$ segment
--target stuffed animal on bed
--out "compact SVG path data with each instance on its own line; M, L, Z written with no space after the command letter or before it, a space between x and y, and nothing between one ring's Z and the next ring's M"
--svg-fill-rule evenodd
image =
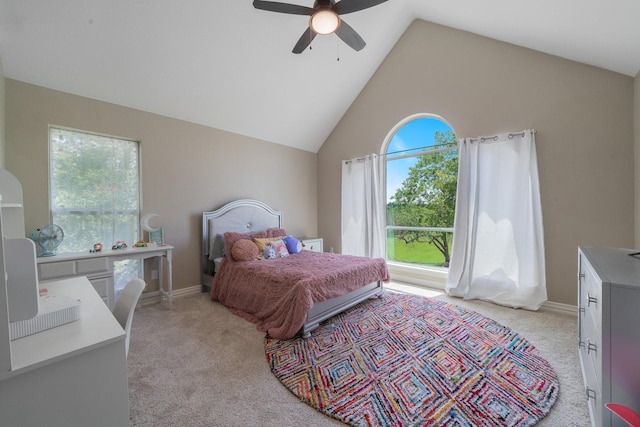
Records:
M302 246L301 242L294 237L290 235L289 235L283 238L283 240L289 253L292 254L296 254L301 252L302 250Z
M268 245L264 247L263 255L264 259L274 259L277 257L275 249L269 245Z

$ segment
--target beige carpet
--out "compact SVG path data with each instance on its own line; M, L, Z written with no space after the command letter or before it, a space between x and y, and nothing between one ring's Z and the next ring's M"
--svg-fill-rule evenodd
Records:
M254 325L232 314L224 307L209 300L208 295L200 294L175 298L172 310L157 304L138 308L134 317L129 355L129 388L132 426L334 426L343 424L320 413L298 400L271 374L265 358L262 333L258 332ZM467 301L427 292L423 294L471 308L507 326L521 334L539 350L555 369L560 381L559 397L551 412L536 426L586 426L590 424L577 352L577 320L575 316L547 311L534 312L510 309L478 301ZM412 290L397 285L398 290Z

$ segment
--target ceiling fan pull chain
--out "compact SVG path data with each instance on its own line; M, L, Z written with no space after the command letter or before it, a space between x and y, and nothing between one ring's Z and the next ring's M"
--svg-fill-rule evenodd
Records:
M340 60L340 53L339 46L340 48L340 43L338 38L336 38L336 44L337 62L341 61Z

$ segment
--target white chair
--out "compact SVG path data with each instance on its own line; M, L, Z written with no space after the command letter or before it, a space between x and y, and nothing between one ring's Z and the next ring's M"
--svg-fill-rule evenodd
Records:
M130 281L127 284L120 293L116 301L112 311L114 316L126 332L125 346L127 356L128 355L131 327L134 311L141 294L146 286L146 283L141 279L135 278Z

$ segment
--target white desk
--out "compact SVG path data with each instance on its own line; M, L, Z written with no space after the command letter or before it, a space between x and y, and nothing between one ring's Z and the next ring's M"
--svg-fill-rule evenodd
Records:
M161 298L166 298L170 308L172 300L172 254L173 246L169 245L139 248L131 248L119 250L105 250L95 253L86 252L72 253L63 253L48 257L41 257L37 258L39 282L55 279L68 278L82 276L86 276L107 305L112 308L115 301L115 295L113 277L113 264L116 260L157 258L159 263L158 269L159 273L159 294ZM166 259L167 265L167 271L165 276L161 261Z
M12 357L12 371L0 373L0 426L102 426L106 427L129 426L128 380L125 346L125 333L86 278L82 277L46 283L50 294L63 295L81 300L79 320L10 342Z

